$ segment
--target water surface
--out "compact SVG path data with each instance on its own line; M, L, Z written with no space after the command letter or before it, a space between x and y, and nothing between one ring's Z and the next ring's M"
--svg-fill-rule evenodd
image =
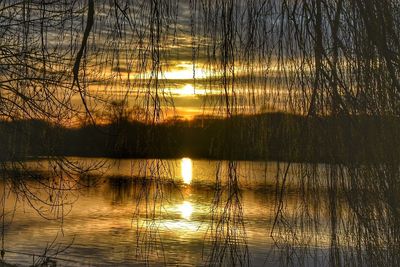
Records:
M299 264L306 265L326 265L325 259L331 247L332 233L329 229L329 212L323 204L318 208L322 219L317 232L310 228L310 222L299 220L302 202L299 178L303 170L300 165L269 162L232 162L183 159L173 160L118 160L69 158L82 166L97 164L100 168L85 175L43 178L21 178L21 182L12 182L10 191L6 194L4 247L7 251L5 261L22 265L29 265L41 259L28 254L42 255L47 250L47 255L53 256L59 266L84 265L98 266L103 265L125 266L132 265L158 265L162 264L183 266L214 265L237 265L268 266ZM39 167L35 161L28 164L28 166L45 172L59 168L43 161ZM279 199L283 185L285 189L284 209L291 214L283 218L277 215L282 208ZM325 173L325 165L316 165L321 174ZM30 194L40 195L40 199L31 199ZM321 179L319 185L323 188L325 179ZM288 181L279 178L282 172ZM290 224L293 228L285 228L284 224ZM300 259L296 253L304 253ZM56 185L51 188L42 185ZM302 251L302 247L307 247L307 251Z

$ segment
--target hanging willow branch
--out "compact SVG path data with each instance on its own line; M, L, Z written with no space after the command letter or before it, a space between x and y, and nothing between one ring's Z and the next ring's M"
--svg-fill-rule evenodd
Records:
M87 105L87 103L82 89L79 82L79 73L80 63L85 49L86 49L88 37L89 37L92 27L94 23L94 17L95 13L94 4L94 0L88 0L88 6L87 21L80 49L77 54L74 65L73 70L73 80L72 89L76 83L76 85L77 85L82 102L87 113L94 123L94 119L92 118L91 113Z

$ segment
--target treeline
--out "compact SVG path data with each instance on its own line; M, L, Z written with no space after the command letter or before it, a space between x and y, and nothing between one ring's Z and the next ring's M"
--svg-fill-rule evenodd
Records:
M279 113L271 113L253 116L239 116L226 119L201 117L191 121L171 121L154 125L149 125L136 121L118 120L106 125L86 125L79 128L68 128L57 126L39 120L30 120L0 123L1 153L2 161L44 156L73 156L131 158L177 158L184 157L216 159L253 160L275 160L305 162L353 162L357 163L389 161L397 159L400 151L400 141L397 137L400 132L400 118L364 116L308 117Z

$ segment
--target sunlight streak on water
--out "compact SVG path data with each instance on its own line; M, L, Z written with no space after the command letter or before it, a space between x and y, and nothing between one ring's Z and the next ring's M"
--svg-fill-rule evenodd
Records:
M192 180L192 160L189 158L182 158L181 163L181 175L184 183L186 184L190 184Z
M187 219L185 220L190 220L191 216L193 212L193 207L191 203L187 201L184 201L184 203L180 205L179 209L181 213L182 218Z

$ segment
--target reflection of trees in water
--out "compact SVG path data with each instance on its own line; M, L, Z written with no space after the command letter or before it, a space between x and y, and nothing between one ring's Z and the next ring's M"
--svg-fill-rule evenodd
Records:
M290 164L280 163L276 172L275 209L276 221L271 220L269 225L265 225L266 229L274 227L271 234L276 246L271 255L266 261L280 259L281 266L294 265L370 265L396 263L398 259L398 201L399 183L397 179L399 170L396 164L356 165L352 166L334 165ZM136 177L119 179L115 177L109 179L109 192L105 192L117 204L132 203L133 225L136 235L137 259L150 265L155 262L169 262L164 256L163 240L165 228L162 224L169 211L164 207L179 194L181 189L169 179L165 172L171 168L162 162L147 161L148 175L143 178ZM246 235L246 218L242 204L242 198L240 182L247 173L238 167L237 162L223 162L217 169L215 187L207 187L215 192L210 207L210 225L205 235L203 253L208 265L251 265L252 259L248 246L248 239ZM38 188L37 181L25 180L31 188ZM64 199L74 200L63 194ZM69 203L65 201L63 205L67 207ZM57 207L48 210L54 212ZM71 188L67 192L72 195ZM265 248L266 255L269 248ZM267 193L274 194L272 190Z
M160 234L160 225L162 224L163 214L166 212L164 208L164 202L169 201L172 190L176 189L171 179L172 175L171 171L172 167L166 162L162 160L146 160L142 166L139 166L140 170L139 175L139 180L135 181L133 197L137 205L134 208L132 221L135 221L136 251L138 259L143 261L148 264L155 260L165 262L163 243Z
M42 254L38 255L32 254L34 266L38 266L42 264L51 264L53 258L67 250L73 242L67 245L63 244L62 239L64 235L63 228L64 219L71 211L74 203L78 198L82 189L88 187L86 175L91 172L95 172L100 176L105 162L100 161L96 163L85 165L66 159L61 158L47 161L45 160L37 162L5 162L1 164L1 183L2 187L1 210L1 243L2 259L6 253L20 253L12 248L6 246L7 243L5 238L7 229L12 228L14 216L17 211L17 207L21 208L26 205L46 221L55 221L60 226L57 234L43 249ZM23 253L21 255L28 256L30 253ZM35 242L33 239L29 242Z
M363 266L367 265L374 266L384 264L397 265L399 258L399 215L398 211L399 173L398 164L382 164L373 165L345 166L338 165L321 167L311 166L301 167L296 178L288 183L297 185L299 190L295 192L298 202L295 207L283 208L277 216L277 223L272 235L277 247L276 253L281 258L281 265L328 265L337 266L358 265ZM285 202L284 198L278 201Z
M206 248L208 258L207 261L210 266L217 266L221 265L234 266L250 266L250 257L247 244L247 239L243 215L241 190L239 184L239 176L236 162L230 162L226 165L219 164L216 175L216 184L213 201L210 208L211 216L211 221L208 231L205 245L211 244L210 251ZM228 176L226 184L222 183L221 171L222 173L225 166L228 169L226 170Z
M399 203L400 182L399 179L399 165L396 159L396 162L378 164L372 166L350 167L348 171L350 178L348 189L345 187L346 196L351 214L350 221L355 223L348 226L349 230L353 230L353 235L348 237L355 245L355 249L350 250L359 258L363 254L363 264L378 265L385 264L398 265L400 260L399 253L400 238L399 231L400 224Z
M279 163L277 167L275 186L275 218L268 227L272 229L271 235L276 245L267 261L278 258L281 266L316 265L372 265L396 263L398 259L398 216L399 168L395 163L368 165L363 164L350 166L337 165L293 164ZM246 228L246 219L243 214L240 180L245 176L247 172L239 172L237 162L220 163L217 169L213 200L210 207L210 224L204 240L203 256L209 265L251 265L251 256L247 243ZM135 216L138 251L138 259L144 260L149 264L162 258L162 235L161 231L162 218L167 215L162 206L173 195L179 194L180 188L169 181L152 177L147 177L142 180L137 178L114 182L111 190L116 191L119 199L125 198L135 200L136 206ZM160 177L165 177L162 166L154 162L147 162L155 168L151 173Z
M139 165L143 169L142 176L124 177L109 177L108 188L104 193L111 196L112 202L118 204L131 203L135 206L132 225L135 230L137 259L149 265L155 262L161 262L168 263L163 246L163 238L168 231L174 231L164 225L166 217L175 220L177 215L169 214L165 204L174 206L187 196L188 191L200 195L214 192L214 196L209 210L204 222L208 226L204 238L203 256L208 265L250 265L250 257L247 245L247 239L242 204L242 198L239 182L237 162L219 163L217 168L216 183L211 186L178 184L168 177L172 177L171 170L172 166L165 161L155 160L148 160ZM187 218L179 218L185 220Z

